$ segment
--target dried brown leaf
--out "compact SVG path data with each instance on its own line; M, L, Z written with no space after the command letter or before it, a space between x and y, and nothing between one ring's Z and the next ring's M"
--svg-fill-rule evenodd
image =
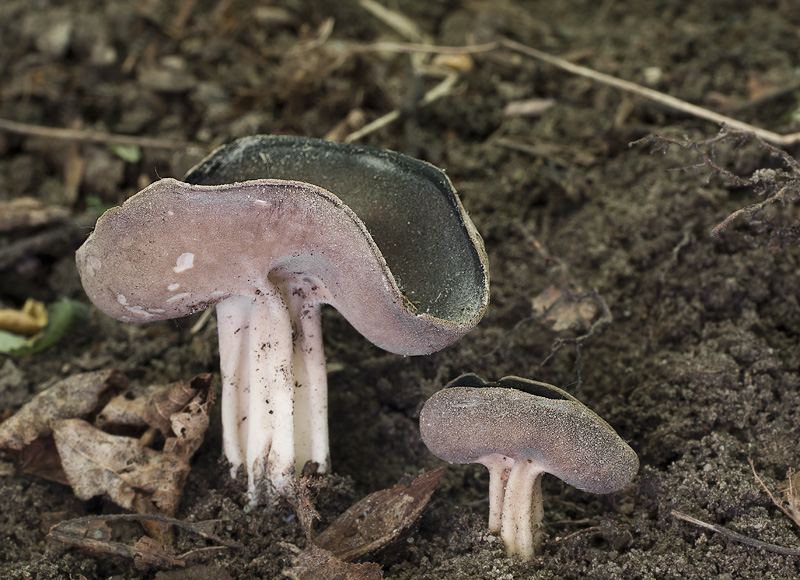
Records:
M105 406L95 422L96 427L105 428L124 426L129 427L150 426L156 428L166 437L179 433L173 430L172 415L183 410L198 394L209 391L213 383L213 375L208 373L198 375L188 381L181 381L151 388L140 396L132 398L123 394L115 397Z
M94 424L98 428L106 430L114 430L120 427L146 427L147 425L143 417L149 398L147 394L139 397L133 397L128 393L122 393L112 398L95 419Z
M29 336L39 332L47 324L48 316L46 306L42 303L36 300L29 298L20 310L4 308L0 310L0 329L15 334Z
M19 452L14 453L18 471L69 486L67 477L62 467L60 458L52 435L39 438Z
M84 417L95 411L102 403L103 399L111 393L123 390L127 387L127 378L118 370L105 370L71 376L61 381L34 397L14 415L0 425L0 449L21 450L39 437L50 435L51 430L50 426L53 421L67 418Z
M415 479L409 487L399 486L370 494L349 508L315 539L316 545L331 552L338 558L345 561L351 561L370 553L376 552L399 540L409 533L429 501L438 484L439 479L448 468L441 467L426 473Z
M127 509L135 509L138 494L143 499L149 499L159 507L163 504L168 507L167 514L177 506L189 468L188 461L174 454L161 452L141 446L137 439L106 434L81 419L66 419L53 423L53 433L65 472L75 494L81 499L86 500L105 493L116 504Z
M172 416L179 411L185 414L187 407L199 393L209 393L213 382L213 375L208 373L198 375L188 381L172 383L156 390L151 396L145 409L143 418L147 424L158 429L165 437L174 434L180 436L179 430L175 430L176 426ZM195 404L195 410L189 414L200 412ZM180 421L177 426L180 430ZM205 432L205 427L201 430Z
M575 330L583 333L590 328L593 321L601 310L593 298L580 293L574 293L570 290L559 290L551 285L532 299L532 309L534 314L555 331Z
M367 562L359 564L347 563L337 558L329 551L310 544L309 548L300 553L293 561L293 567L285 570L283 574L294 580L381 580L383 576L380 565L372 562Z

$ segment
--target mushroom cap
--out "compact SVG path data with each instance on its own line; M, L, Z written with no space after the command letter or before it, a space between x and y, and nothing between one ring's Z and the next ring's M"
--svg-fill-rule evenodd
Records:
M380 250L398 286L419 312L461 324L477 324L488 304L489 276L487 259L482 240L463 207L454 187L444 172L433 165L390 150L301 137L256 135L242 138L217 149L189 171L184 179L188 184L215 185L261 179L293 180L315 185L329 191L358 216Z
M380 187L388 183L393 189L404 173L391 163L407 167L406 185L426 190L430 206L417 207L414 215L393 215L390 203L378 223L390 254L397 256L400 275L394 274L365 224L342 200L322 187L296 181L265 179L219 185L193 185L172 179L162 179L104 214L76 256L81 281L92 302L110 316L129 322L144 322L185 316L235 295L256 295L266 286L265 281L298 280L311 299L332 304L368 339L388 351L404 354L428 354L455 342L480 321L488 302L488 270L482 243L445 176L428 164L376 150L372 183L371 197L381 198ZM373 162L367 151L356 156L362 166ZM326 142L310 140L309 148L329 149ZM212 165L221 163L216 153L208 157ZM418 249L418 261L413 261L409 247ZM202 164L204 174L215 173Z
M552 474L578 489L594 493L612 493L628 485L638 471L639 463L635 453L603 419L567 393L556 387L516 377L507 377L494 384L499 386L478 386L473 375L468 375L466 387L454 386L440 390L425 403L420 416L420 428L422 439L433 454L442 459L454 463L471 463L482 456L499 453L518 461L532 461L538 463L544 471ZM531 386L535 394L516 389L520 386Z

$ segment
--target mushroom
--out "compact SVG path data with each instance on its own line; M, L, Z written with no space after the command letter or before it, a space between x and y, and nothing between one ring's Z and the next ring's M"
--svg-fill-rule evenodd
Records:
M404 355L430 354L451 344L468 332L482 317L488 302L488 268L483 244L444 172L431 165L390 151L301 138L255 136L218 149L187 174L186 182L163 178L106 213L76 255L81 281L91 301L103 312L124 322L145 322L182 317L216 304L222 380L223 447L233 475L245 468L251 504L291 493L296 471L312 460L324 473L330 465L327 414L327 381L321 335L321 304L331 304L366 338L385 350Z
M636 454L605 421L565 391L553 386L517 377L506 377L495 383L488 383L472 373L455 379L428 400L421 411L420 428L423 441L435 456L452 463L481 463L490 470L490 504L489 529L500 533L509 555L517 554L527 561L543 547L541 474L550 473L576 488L593 493L606 494L620 490L629 484L638 471L639 463Z

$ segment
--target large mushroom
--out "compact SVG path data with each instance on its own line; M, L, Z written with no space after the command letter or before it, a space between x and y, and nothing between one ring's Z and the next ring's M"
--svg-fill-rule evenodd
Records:
M423 440L431 452L439 458L452 463L481 463L489 469L490 485L490 504L489 527L491 531L499 531L510 556L516 554L527 560L543 545L541 475L548 472L580 490L601 494L613 493L627 486L638 471L639 462L635 453L605 421L569 394L554 386L516 377L506 377L495 383L487 383L473 373L458 378L436 393L425 404L420 415L420 431Z
M98 219L96 228L76 254L82 283L91 301L106 314L126 322L147 322L180 317L217 305L222 391L223 449L234 473L246 469L251 503L291 492L296 470L311 460L324 472L329 466L326 371L321 336L321 304L332 304L364 337L385 350L404 355L429 354L454 343L481 319L488 302L488 270L482 242L445 174L431 165L390 151L301 138L256 136L239 140L212 153L186 176L187 183L168 178L157 181Z

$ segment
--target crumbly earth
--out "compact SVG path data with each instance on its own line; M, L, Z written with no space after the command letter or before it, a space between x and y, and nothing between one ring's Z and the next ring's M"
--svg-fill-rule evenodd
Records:
M104 145L0 132L0 200L28 196L70 208L77 221L99 206L116 205L158 176L180 176L214 146L256 132L323 137L354 110L370 121L398 107L404 115L359 142L401 151L446 168L487 245L492 277L491 305L482 323L461 342L433 356L405 358L384 353L361 338L335 311L326 312L324 334L329 367L332 458L336 476L316 500L323 526L359 498L442 464L420 442L417 415L426 398L461 373L474 372L490 379L515 374L564 387L607 420L637 450L643 467L630 488L608 497L585 494L546 476L544 484L547 542L543 554L528 562L506 558L500 539L486 531L488 475L481 466L452 466L414 532L402 546L377 558L386 578L407 580L506 579L794 579L800 575L800 557L766 552L675 518L675 510L764 542L793 548L800 532L760 488L747 462L751 457L762 480L779 500L788 469L800 467L800 321L797 241L771 238L770 232L797 219L797 208L778 205L711 238L708 232L732 211L759 200L754 191L729 187L706 170L668 171L698 162L686 151L660 156L628 143L654 132L699 139L715 135L717 127L500 48L450 62L463 69L448 94L424 108L412 104L443 77L419 72L431 60L393 51L351 50L354 44L408 40L353 0L102 2L98 0L4 0L0 5L0 118L53 127L96 130L170 140L172 147L142 147L140 158L125 160ZM422 33L418 42L440 45L477 44L503 36L784 134L799 131L800 7L796 2L705 1L603 2L470 2L394 0L382 3L411 20ZM0 410L12 410L56 379L85 370L120 367L136 385L167 382L218 369L214 318L193 334L196 318L141 326L118 323L96 312L87 324L44 353L0 362ZM242 482L231 481L220 461L220 424L217 416L195 461L177 517L194 520L219 519L221 532L245 547L208 557L205 566L183 572L186 578L279 578L306 541L289 504L273 512L246 511ZM0 577L7 579L178 578L171 572L135 569L131 562L54 547L44 540L48 526L67 518L119 511L106 500L78 501L68 487L9 472L0 477ZM67 238L0 270L0 303L18 307L29 296L50 302L61 296L84 299L72 257L80 239ZM557 290L598 291L613 316L577 348L568 342L550 357L554 340L577 336L533 316L531 300L552 285ZM777 163L756 146L720 147L717 160L742 176ZM553 104L538 116L503 116L508 102L552 98Z

